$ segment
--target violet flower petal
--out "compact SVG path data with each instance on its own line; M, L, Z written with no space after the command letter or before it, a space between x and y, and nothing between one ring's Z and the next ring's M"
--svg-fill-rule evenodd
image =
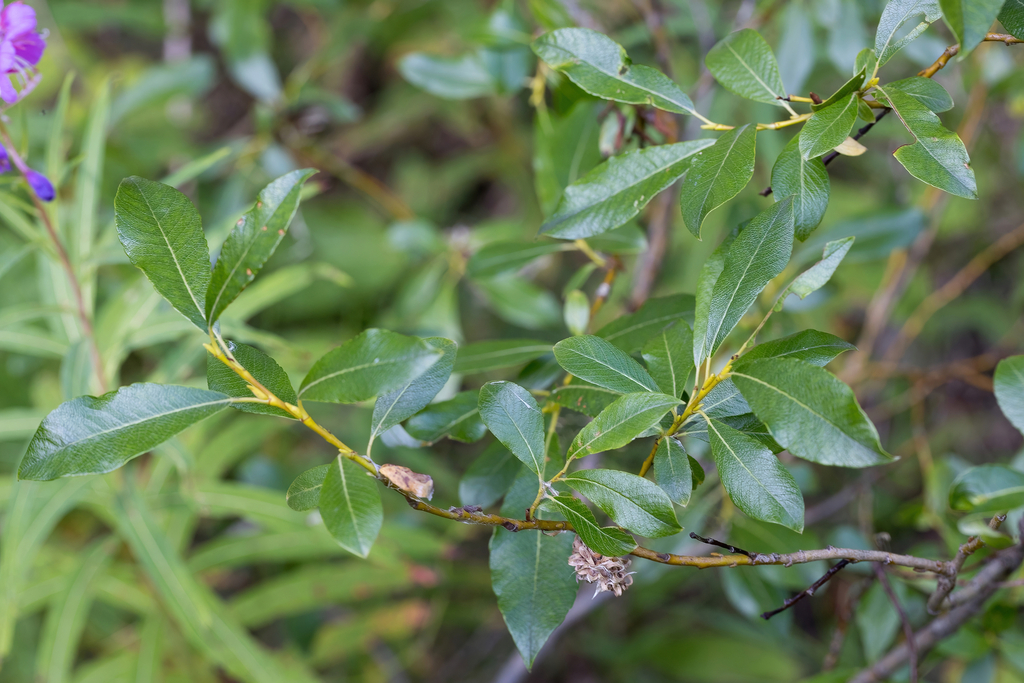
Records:
M55 195L54 188L50 181L43 175L31 169L27 169L26 178L33 191L42 200L48 202L53 200Z
M7 172L11 169L9 158L5 148L0 144L0 174Z
M14 51L18 58L29 65L34 66L38 64L46 47L46 42L40 34L32 32L14 36L12 40Z
M35 31L37 23L34 9L20 2L16 1L0 10L0 28L6 36L11 37Z
M13 104L18 101L19 97L18 93L10 81L10 77L6 74L0 73L0 99L2 99L9 104Z

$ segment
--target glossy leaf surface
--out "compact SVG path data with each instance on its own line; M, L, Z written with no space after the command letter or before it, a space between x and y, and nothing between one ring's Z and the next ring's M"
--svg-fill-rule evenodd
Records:
M672 409L682 403L679 399L664 394L640 392L624 395L613 402L581 430L573 440L568 452L568 458L581 457L594 453L621 448L638 436L659 423L662 417Z
M159 293L184 315L201 329L206 330L207 322L204 314L207 291L211 277L209 252L199 215L191 201L182 193L169 186L133 176L122 181L114 201L116 226L119 239L132 263L144 272Z
M712 451L723 485L738 508L752 518L785 526L799 532L803 530L804 502L799 488L795 480L771 451L756 440L712 418L708 425L708 432Z
M709 213L734 197L745 187L752 177L754 165L756 134L755 126L748 124L723 133L712 146L698 153L691 163L690 168L682 182L681 205L683 220L690 232L699 239L701 235L701 226Z
M545 454L543 417L535 399L527 390L511 382L492 382L481 388L479 395L479 408L481 417L488 428L502 444L534 472L540 475L544 470Z
M315 363L302 382L298 394L300 400L320 401L336 403L356 403L399 388L422 374L442 357L444 351L416 338L378 329L369 329L328 353Z
M554 69L566 74L574 83L587 92L600 98L630 104L645 104L675 113L686 114L694 112L693 104L684 92L670 79L659 71L645 66L632 64L623 48L607 36L589 29L577 28L563 28L542 35L533 42L532 47L537 55Z
M673 535L681 530L675 515L672 502L664 491L654 483L629 473L616 470L594 469L570 473L565 479L566 483L595 504L620 525L636 533L649 538L656 538Z
M876 429L857 402L851 389L826 370L793 358L771 358L751 362L732 374L732 379L757 416L767 424L773 437L794 455L821 464L849 467L863 467L890 462L892 458L881 447Z
M140 383L124 387L99 397L83 396L64 403L45 418L33 437L18 470L20 479L49 480L59 477L106 473L120 467L133 458L150 450L190 426L228 407L232 399L223 393L187 387Z
M330 465L322 484L319 501L319 509L326 528L340 545L351 553L364 558L368 555L383 523L383 511L377 481L360 466L349 459L339 455Z

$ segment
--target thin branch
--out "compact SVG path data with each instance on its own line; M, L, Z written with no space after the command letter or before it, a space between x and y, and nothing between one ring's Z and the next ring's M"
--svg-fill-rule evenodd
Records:
M836 574L851 562L845 559L830 567L825 574L806 589L795 596L786 599L781 607L774 610L764 612L760 616L766 620L788 609L793 605L805 598L813 596L817 590L825 584Z
M907 645L910 669L910 683L918 683L918 658L912 625L909 618L895 593L882 565L875 563L873 566L875 575L898 614L902 624Z
M863 670L850 679L850 683L874 683L885 680L898 670L909 660L911 648L915 649L918 657L923 657L941 640L952 635L981 610L985 603L1001 586L1003 581L1019 567L1024 559L1024 546L1018 544L996 555L994 560L978 573L978 591L972 599L956 607L946 614L935 619L916 634L911 642L904 642L892 650L873 665Z
M28 194L54 246L75 300L76 310L84 335L89 343L90 357L101 393L106 393L106 381L103 363L96 340L95 333L75 270L47 210L31 187L26 172L26 166L19 156L6 127L0 119L0 135L7 146L10 156L29 187Z
M945 67L951 58L959 53L960 48L959 44L948 46L936 61L928 67L919 72L918 76L926 78L931 78L940 70ZM989 42L1001 42L1007 45L1019 43L1024 43L1024 41L1008 34L988 33L983 40Z
M703 543L726 549L733 553L737 553L748 557L753 558L755 554L745 550L709 537L704 537L692 532L688 535L692 539L697 540Z
M967 558L985 545L980 536L973 536L960 546L956 555L948 564L949 568L945 575L939 579L936 589L929 598L927 605L929 613L934 614L939 613L947 597L956 586L956 580ZM988 525L993 531L998 530L1006 518L1006 514L1000 514L992 517Z

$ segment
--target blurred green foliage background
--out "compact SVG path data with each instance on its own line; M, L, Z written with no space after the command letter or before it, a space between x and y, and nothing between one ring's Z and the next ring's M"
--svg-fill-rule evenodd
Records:
M624 45L637 63L657 64L644 2L624 0L373 0L51 0L32 2L49 34L43 84L10 115L16 144L58 184L60 224L95 222L96 330L111 379L122 384L144 380L205 386L204 338L164 302L125 257L112 228L112 199L123 176L177 177L202 214L208 240L217 246L268 180L296 167L320 168L290 233L262 276L223 320L227 336L265 349L297 378L323 353L369 326L467 341L512 338L562 339L563 288L588 259L576 252L554 253L510 278L467 278L466 258L499 238L531 240L565 185L601 160L601 114L606 107L563 80L554 87L541 122L525 88L537 65L527 46L535 31L568 22L603 30ZM529 679L500 618L489 583L485 529L452 524L412 512L397 496L385 498L387 523L369 561L356 561L283 505L283 492L297 474L327 458L322 442L287 423L227 411L147 458L142 486L190 571L215 591L235 620L286 662L328 681L792 681L820 671L839 621L850 626L835 656L840 667L857 667L885 652L897 637L900 620L877 584L866 590L853 616L842 614L869 568L850 567L814 599L766 623L756 617L822 574L824 565L708 571L635 564L636 584L622 599L592 600L584 589L567 626L548 644ZM1022 256L1013 252L935 316L903 359L868 366L855 389L899 462L882 471L826 470L801 461L787 462L808 499L808 529L802 536L735 515L710 486L679 516L683 527L753 549L780 552L828 545L874 548L878 532L891 547L927 556L945 557L973 526L948 512L944 495L953 476L969 464L1012 460L1021 438L996 410L988 374L997 359L1021 350ZM857 341L868 302L895 262L889 256L931 233L935 243L897 303L881 344L933 289L1022 219L1024 56L1012 47L985 43L965 62L953 62L937 76L958 105L942 119L967 140L982 199L933 198L889 156L910 137L891 119L863 139L870 153L831 164L832 198L823 225L795 254L813 262L825 240L857 234L855 247L830 285L769 325L774 337L810 327ZM75 584L83 563L110 527L92 493L83 493L40 528L17 593L16 630L0 681L231 681L169 618L130 552L121 546L95 575ZM775 108L742 100L717 87L703 66L703 54L731 29L755 25L774 48L789 92L829 93L845 81L857 51L871 43L882 1L661 0L675 80L712 119L737 124L779 118ZM65 318L66 290L39 243L16 223L23 204L8 174L0 177L0 478L3 552L12 555L13 472L40 418L63 400L96 388L74 384L75 336ZM1024 681L1024 631L1013 589L929 660L930 681ZM755 181L726 209L711 214L699 243L677 221L654 294L692 292L700 266L727 230L769 205L756 191L768 184L772 161L793 133L760 133ZM459 477L489 442L468 445L445 441L431 449L383 448L375 457L433 475L440 506L460 504ZM939 22L885 67L892 79L917 73L955 40ZM468 92L464 72L450 82L416 71L417 61L479 52L487 68ZM318 405L315 415L345 439L366 439L369 409ZM633 286L629 261L598 323L626 311ZM911 578L896 584L914 623L925 623L924 595ZM54 617L71 585L84 601L73 616ZM641 253L647 245L635 224L616 237ZM64 129L55 102L64 83L71 89ZM680 121L682 140L703 136L695 120ZM626 449L622 466L637 467L647 453ZM692 542L675 539L665 550L697 552Z

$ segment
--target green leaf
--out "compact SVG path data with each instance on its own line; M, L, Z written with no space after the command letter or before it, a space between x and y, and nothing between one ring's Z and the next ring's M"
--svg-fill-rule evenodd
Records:
M519 276L506 274L501 276L476 282L493 311L504 320L514 325L528 329L540 329L555 326L561 322L561 309L557 301L549 291L538 286L531 281Z
M677 397L690 390L695 379L695 368L692 355L693 341L693 331L685 321L679 321L648 340L643 349L643 358L651 375L663 393Z
M961 61L982 42L1004 5L1004 0L939 0L944 19L956 37L960 46L958 57Z
M590 311L591 305L585 293L578 289L573 289L566 295L563 310L563 316L567 329L574 335L582 335L586 333L590 318Z
M694 332L694 341L693 352L695 360L699 351L703 353L710 309L714 287L723 270L728 252L739 233L745 226L749 225L749 221L730 231L705 261L698 275L696 290L696 299L693 328Z
M570 473L565 479L566 484L587 498L623 527L648 538L656 538L673 535L681 530L675 515L671 501L666 493L654 483L630 473L615 470L595 469Z
M593 237L587 240L591 247L596 251L619 255L638 254L647 250L648 244L646 234L636 223L631 223Z
M778 299L775 310L781 310L789 293L793 293L802 299L825 285L830 279L854 243L855 237L852 236L829 242L825 244L822 259L795 279L783 292Z
M316 508L319 504L320 496L323 484L331 465L325 464L307 470L298 476L289 487L286 493L286 503L293 510L303 512Z
M820 224L828 205L830 194L830 183L829 176L821 158L804 159L799 149L800 137L795 135L778 156L771 172L771 185L776 201L793 195L794 229L795 237L801 241L805 241L812 231Z
M855 61L853 72L856 74L862 72L869 74L873 73L877 62L877 56L873 48L864 48L858 52Z
M679 114L691 114L695 112L692 102L672 80L657 70L641 65L633 65L621 46L603 34L589 29L575 28L564 28L547 33L534 40L532 46L534 53L554 69L563 73L584 91L603 99L630 104L648 105Z
M714 418L741 433L753 439L776 454L786 450L774 440L766 425L751 412L737 414L723 415ZM677 432L677 436L691 436L706 442L710 441L707 428L706 420L699 416L688 421L681 430ZM701 481L703 481L703 471L701 470ZM691 467L696 462L691 460ZM695 467L700 467L698 463Z
M475 505L485 508L491 506L509 489L522 467L520 461L500 443L496 442L488 446L480 456L470 464L459 483L459 499L463 505Z
M106 394L100 397L83 396L64 403L47 416L37 430L19 467L18 478L36 480L51 480L59 477L106 473L120 467L133 458L150 450L195 423L230 406L231 399L222 393L186 387L139 383Z
M377 483L362 467L351 460L340 455L330 465L322 485L319 501L319 509L325 526L341 547L364 559L369 553L380 530L383 520L383 511Z
M834 93L826 99L820 103L815 103L810 105L811 111L816 112L829 107L834 104L840 101L845 101L847 96L860 90L865 78L866 66L863 67L849 80Z
M497 84L478 53L474 54L466 54L460 57L444 57L415 52L406 55L398 61L399 72L410 83L436 96L447 99L470 99L495 94L497 90Z
M745 364L756 360L768 358L794 358L822 368L843 352L857 349L854 345L831 334L814 330L805 330L790 336L756 345L734 363L734 368L740 371Z
M890 462L893 458L882 450L876 429L858 404L851 389L824 369L793 358L769 358L744 364L743 369L732 373L732 379L757 416L767 424L773 437L794 455L821 464L849 467L863 467Z
M566 494L547 499L550 505L556 508L572 525L577 534L585 545L595 552L605 556L614 557L627 555L638 546L636 541L630 536L619 528L611 527L604 528L600 527L593 513L585 504L571 495Z
M711 147L698 153L682 183L681 207L684 223L693 235L700 239L702 224L709 213L734 197L745 187L752 177L755 157L756 127L750 123L722 134Z
M649 339L679 319L693 321L695 301L693 295L680 294L648 299L636 312L621 316L599 329L595 334L627 353L633 353L640 350Z
M554 355L559 364L567 372L587 382L621 393L630 393L644 391L659 392L658 385L642 366L630 356L602 338L590 334L566 339L554 345Z
M885 84L886 91L896 90L912 97L933 112L939 113L951 110L954 104L952 98L941 84L930 78L915 76Z
M998 17L999 21L1008 32L1020 39L1024 39L1024 0L1006 0Z
M537 358L551 351L552 345L544 341L527 339L506 339L493 341L472 343L459 348L453 371L462 374L474 374L502 368L521 365Z
M710 420L708 426L711 449L723 484L731 499L742 512L755 519L782 525L802 533L804 525L804 504L801 492L794 478L778 460L771 450L756 440L716 420Z
M479 398L480 415L487 427L503 445L532 470L540 476L544 470L544 433L543 416L533 396L526 390L512 382L491 382L480 389Z
M714 140L704 139L637 149L609 159L566 188L554 214L541 226L540 233L564 239L589 238L625 224L638 215L656 195L670 186L684 174L690 166L693 155L714 144Z
M472 390L459 393L451 399L431 404L422 411L409 419L405 426L406 431L415 438L428 444L433 443L445 436L457 441L468 443L478 441L486 434L487 428L481 419L478 404L478 390Z
M198 213L189 198L172 187L133 176L122 180L114 201L116 227L119 239L132 264L143 270L158 292L186 317L203 330L208 328L204 314L206 295L211 276L209 252Z
M706 65L718 82L731 92L748 99L778 106L784 106L778 97L785 97L786 93L774 54L764 38L754 29L743 29L730 34L714 46L707 54L705 61Z
M977 199L977 187L975 178L965 146L958 136L941 125L938 117L914 97L898 90L890 90L885 86L879 86L879 90L885 97L910 133L918 140L914 143L902 146L892 154L912 175L922 181L954 195L970 199Z
M469 276L475 278L484 278L518 270L532 261L543 256L565 250L571 246L563 243L551 242L497 242L485 246L471 256L467 263L466 271Z
M706 326L694 328L694 362L696 367L715 353L767 284L785 269L791 255L794 224L792 198L786 198L757 215L737 236L726 253L721 273L710 292ZM706 291L700 291L699 296L706 297Z
M882 66L897 52L908 44L943 15L938 0L889 0L881 15L877 29L874 47L878 66ZM908 31L900 31L901 27L909 20L922 14L924 19Z
M274 359L255 348L247 345L228 342L228 347L237 361L261 383L283 401L294 405L297 401L296 393L286 373ZM253 394L248 388L247 383L225 364L211 355L207 355L207 379L210 390L219 392L235 398L252 398ZM233 408L246 412L273 415L295 419L291 414L279 408L257 403L232 403Z
M1001 360L998 364L994 374L994 390L997 402L1004 415L1019 430L1024 432L1024 356L1013 356Z
M674 503L685 506L689 502L694 485L694 474L690 463L692 459L686 452L679 441L671 437L664 437L659 442L655 455L653 465L655 481L666 493ZM700 478L703 479L703 471Z
M858 106L858 97L854 92L833 104L816 112L805 123L798 137L801 156L806 160L817 158L825 154L846 140L857 118Z
M274 180L259 193L255 206L240 218L223 245L213 270L205 300L206 319L211 324L217 320L228 306L253 280L281 242L298 208L301 193L304 182L318 171L312 168L293 171Z
M595 418L608 406L623 395L622 393L583 382L575 377L569 385L561 385L552 390L549 399L562 406Z
M317 361L302 382L298 394L298 400L322 401L337 403L355 403L398 389L421 375L444 355L444 351L422 340L379 329L368 329L330 352Z
M999 465L983 465L970 468L961 473L951 485L949 495L949 506L955 510L983 512L1003 512L1024 505L1024 473Z
M441 337L432 337L422 340L429 345L442 351L442 357L426 370L423 374L391 392L379 396L376 401L371 420L371 428L370 443L378 436L426 407L441 390L449 379L455 362L458 347L455 342Z
M562 623L573 604L577 593L577 585L573 572L568 569L567 561L572 551L573 537L570 533L551 537L535 532L513 532L497 527L490 541L490 565L492 585L501 613L527 668L531 668L537 655L553 631ZM528 507L532 501L527 501L521 509Z
M583 457L590 454L621 448L646 431L660 422L661 418L673 408L683 403L677 398L659 393L638 392L624 395L613 402L579 432L570 446L568 453L569 458Z

